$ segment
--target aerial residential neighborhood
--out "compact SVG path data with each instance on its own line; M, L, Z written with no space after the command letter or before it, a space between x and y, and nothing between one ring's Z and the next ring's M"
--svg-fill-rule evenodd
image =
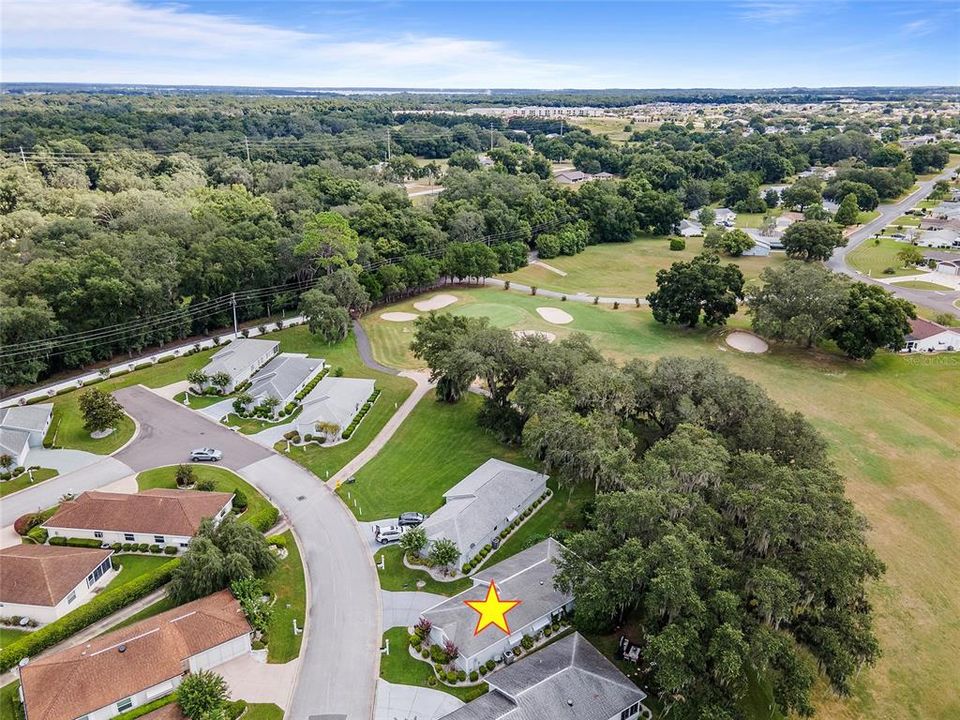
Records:
M955 720L960 712L960 564L960 16L953 2L775 0L517 3L463 2L4 0L0 25L0 720Z

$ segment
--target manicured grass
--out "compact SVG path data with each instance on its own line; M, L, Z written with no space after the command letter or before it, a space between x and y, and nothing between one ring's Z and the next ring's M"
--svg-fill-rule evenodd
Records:
M292 422L299 413L302 408L298 408L293 414L285 416L276 421L267 421L262 419L241 417L236 414L231 412L226 418L226 424L231 427L236 427L242 434L251 435L258 433L268 428Z
M274 599L272 612L267 634L269 663L286 663L299 655L303 634L293 635L293 620L296 619L298 628L302 631L304 627L306 608L306 582L300 552L292 532L287 530L283 535L286 541L287 557L281 560L275 570L265 578L266 588Z
M4 627L0 627L0 649L24 637L28 634L28 631Z
M373 520L396 516L405 511L433 512L443 504L442 494L490 458L494 457L529 467L532 463L516 449L501 444L491 435L477 431L475 418L481 404L480 396L469 393L457 404L440 403L431 391L421 400L384 449L357 473L355 483L342 486L338 492L357 517L364 520Z
M381 656L380 667L380 677L391 683L425 687L429 687L427 680L435 675L432 667L426 662L415 659L409 655L409 635L406 628L398 627L387 630L384 634L384 641L389 640L390 654ZM438 682L433 688L453 695L466 703L486 693L489 688L484 682L474 686L449 686Z
M922 281L904 281L894 283L897 287L920 290L947 292L953 291L951 287L930 282Z
M568 274L562 276L536 265L528 266L515 272L497 276L528 285L572 294L583 292L592 295L627 297L642 297L656 289L655 275L658 270L668 268L672 263L682 260L687 261L703 250L703 238L685 238L687 248L682 251L670 251L668 237L642 237L631 242L592 245L576 256L562 256L543 261ZM764 267L785 263L784 253L775 253L765 257L724 258L724 262L732 262L739 266L747 279L759 276Z
M881 213L879 210L875 210L871 211L859 211L857 223L862 225L870 222L879 217Z
M54 415L45 441L52 442L56 437L56 445L60 447L78 449L98 454L108 454L122 447L133 435L135 426L132 420L125 416L116 431L103 439L95 440L84 430L78 403L79 389L53 398ZM97 383L93 386L105 392L111 392L121 388L139 384L152 388L158 388L185 379L188 373L205 365L216 349L209 349L192 355L157 364Z
M415 570L405 566L402 559L403 551L399 545L394 544L377 551L373 559L378 565L382 556L384 560L384 570L377 568L381 589L391 591L419 591L451 596L470 588L473 584L471 580L463 578L449 582L441 582L434 579L425 570ZM425 583L423 587L417 587L418 580Z
M5 496L31 486L52 478L58 475L58 471L54 469L43 468L30 472L26 471L22 473L17 477L9 480L0 482L0 497Z
M0 720L23 720L24 716L18 695L18 690L20 685L19 681L16 680L0 688Z
M891 225L895 227L899 226L908 227L919 227L920 223L920 218L912 215L904 215L892 221Z
M764 213L738 213L735 222L735 227L740 228L747 228L758 229L762 226L764 217L768 215L776 217L782 214L784 210L781 206L777 208L771 209ZM764 193L761 190L761 195Z
M496 316L521 318L511 327L548 330L562 336L574 331L586 332L604 353L621 362L634 357L652 360L667 355L713 358L762 386L780 405L805 414L826 437L830 454L846 481L847 494L870 524L868 540L887 566L886 576L868 590L876 612L876 630L884 653L877 666L858 673L850 698L836 698L821 681L816 692L818 716L848 720L872 716L901 720L955 717L957 709L955 660L960 641L960 595L952 590L960 585L960 486L956 481L960 442L960 354L902 355L883 352L867 363L853 362L827 352L812 352L775 345L764 355L747 355L728 350L714 331L669 328L656 324L646 308L610 309L488 288L451 292L461 299L447 310L462 312L469 307L496 309ZM364 320L379 359L403 367L417 364L407 353L391 350L389 359L380 347L400 348L413 337L399 329L410 324L379 321L379 312L408 309L409 303L380 309ZM565 327L544 323L535 312L537 306L563 307L575 320ZM439 457L445 463L469 450L460 446ZM371 483L403 475L370 475ZM388 446L377 460L401 453ZM729 324L746 327L748 320L739 315ZM373 503L390 507L386 499L375 497Z
M342 468L370 443L414 388L415 384L410 379L374 371L364 365L356 348L355 340L352 334L345 340L332 346L324 343L309 333L306 327L301 326L266 335L267 339L280 340L282 352L306 353L310 356L324 358L332 369L331 377L338 367L343 369L345 377L374 379L381 394L348 441L328 447L314 445L304 448L293 448L288 456L303 465L320 478L326 479Z
M149 618L176 607L172 600L165 596L164 597L146 607L122 621L112 626L102 634L123 628L145 619Z
M214 482L214 492L234 492L238 489L242 491L248 502L248 506L245 512L238 516L241 520L245 517L257 515L260 511L269 507L269 501L256 489L230 470L207 464L194 463L189 465L193 472L196 480L209 479ZM155 488L164 488L173 489L177 488L175 476L178 466L174 465L152 469L141 473L136 477L139 491Z
M109 585L116 587L124 584L167 563L173 562L172 558L163 554L153 555L145 555L125 553L114 555L112 559L115 566L121 569Z
M248 703L246 711L242 717L245 720L283 720L284 712L281 708L274 704L270 703Z
M915 275L919 271L913 267L904 267L902 262L897 258L897 254L905 248L910 247L909 243L896 241L892 239L882 237L867 239L847 256L847 260L850 266L862 273L874 277L885 277L883 271L887 268L893 268L897 271L892 276Z
M209 395L196 395L189 393L189 407L193 409L202 409L216 404L224 400L228 399L233 396ZM180 392L174 396L174 400L182 405L184 400L188 393L184 392Z

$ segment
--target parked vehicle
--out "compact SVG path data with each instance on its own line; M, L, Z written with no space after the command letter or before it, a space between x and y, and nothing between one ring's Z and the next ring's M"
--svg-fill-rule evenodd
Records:
M191 462L201 462L205 461L214 462L219 462L222 458L222 451L212 448L198 448L191 451Z
M413 527L417 526L423 523L426 518L424 514L417 512L405 512L400 515L398 519L398 525L402 527L412 526Z
M389 543L398 541L406 529L398 525L389 525L383 526L375 525L374 530L375 538L377 542L384 545Z

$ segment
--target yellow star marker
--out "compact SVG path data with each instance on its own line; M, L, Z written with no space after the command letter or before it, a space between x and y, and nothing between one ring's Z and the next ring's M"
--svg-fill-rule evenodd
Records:
M506 613L517 605L521 604L521 600L501 600L499 596L495 582L491 580L485 600L464 601L464 603L480 614L474 634L478 634L489 625L495 625L509 636L510 632L506 617Z

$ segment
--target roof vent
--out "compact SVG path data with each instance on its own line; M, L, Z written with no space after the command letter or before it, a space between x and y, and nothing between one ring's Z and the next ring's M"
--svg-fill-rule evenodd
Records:
M567 702L568 706L573 707L574 703L572 699L568 699Z
M118 646L118 652L120 653L124 653L126 650L127 649L125 644L122 644Z

